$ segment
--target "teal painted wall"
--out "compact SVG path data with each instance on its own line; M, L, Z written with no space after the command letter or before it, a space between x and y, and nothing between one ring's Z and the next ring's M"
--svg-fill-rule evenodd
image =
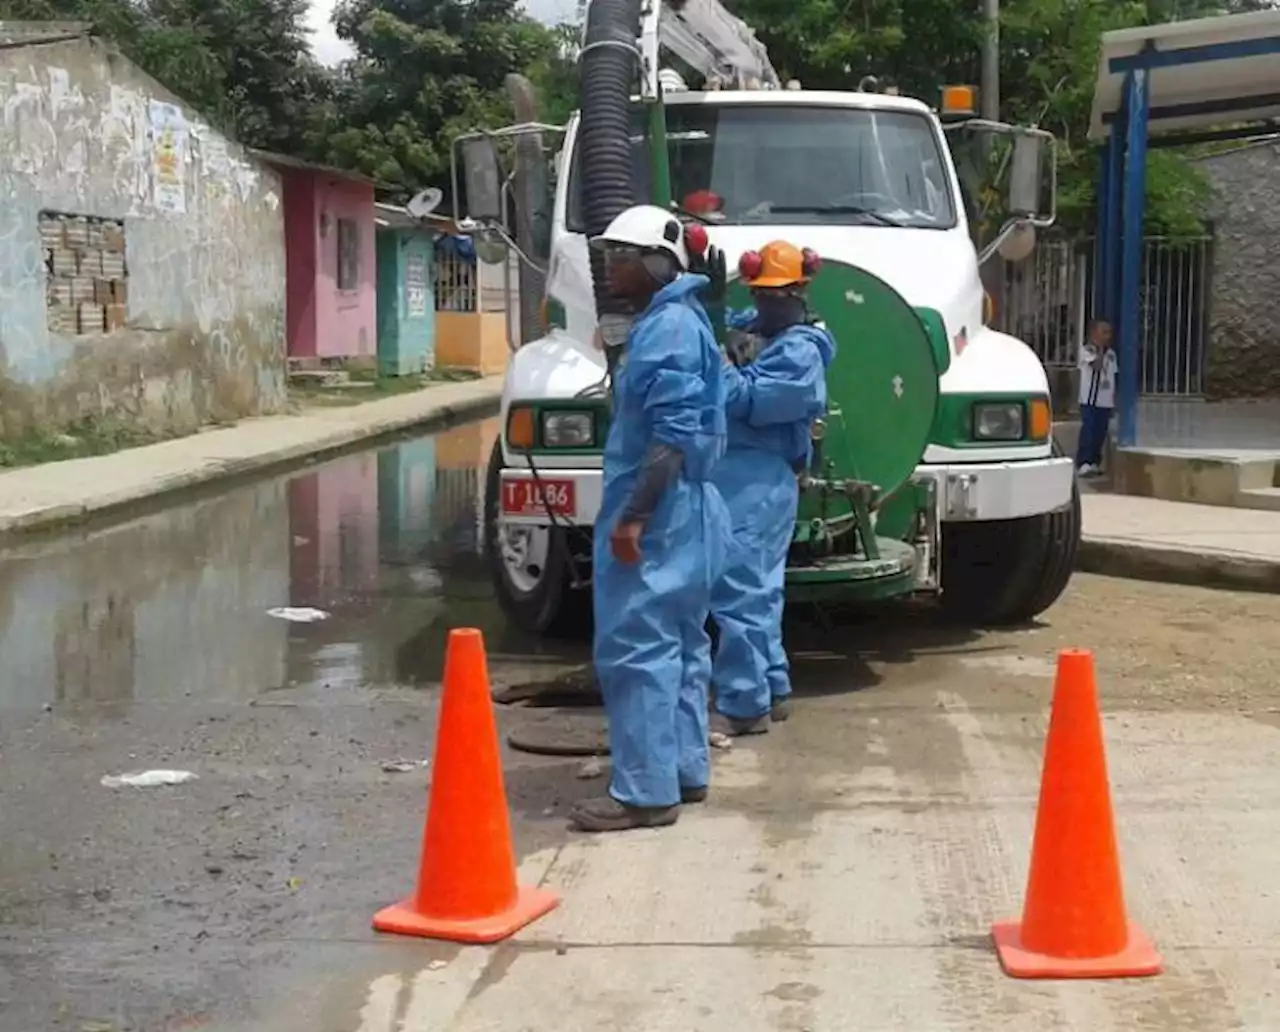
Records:
M433 244L429 235L411 230L379 228L377 235L377 317L379 370L384 375L410 375L428 370L434 367L435 311L433 284Z
M384 562L390 561L412 565L424 563L423 554L433 540L434 530L431 519L437 474L434 438L428 437L420 440L405 442L378 452L378 494L381 555Z

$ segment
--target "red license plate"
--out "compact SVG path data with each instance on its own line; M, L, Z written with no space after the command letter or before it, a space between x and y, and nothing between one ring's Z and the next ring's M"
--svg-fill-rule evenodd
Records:
M575 483L571 480L556 480L541 478L537 480L506 480L502 486L502 507L505 514L524 516L547 516L548 512L555 516L572 517L576 514L576 502Z

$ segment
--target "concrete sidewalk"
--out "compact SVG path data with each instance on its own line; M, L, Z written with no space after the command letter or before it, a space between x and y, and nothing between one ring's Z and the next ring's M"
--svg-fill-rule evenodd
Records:
M47 464L0 473L0 534L76 522L113 509L224 478L268 470L391 433L441 422L483 415L498 405L503 381L501 376L457 383L442 383L416 392L347 407L314 410L301 414L247 419L230 428L210 430L182 438L107 455Z
M1256 510L1179 503L1137 496L1087 493L1082 496L1084 534L1078 567L1089 572L1139 579L1226 587L1243 590L1280 592L1280 513Z

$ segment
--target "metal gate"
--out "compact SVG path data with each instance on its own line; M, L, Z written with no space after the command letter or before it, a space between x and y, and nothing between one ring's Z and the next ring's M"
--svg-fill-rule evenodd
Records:
M1212 273L1212 236L1189 239L1148 238L1144 241L1141 283L1139 353L1140 395L1188 397L1202 395ZM1043 238L1026 262L1004 263L1001 299L997 299L997 327L1031 345L1047 368L1074 368L1093 307L1094 273L1098 263L1094 239Z

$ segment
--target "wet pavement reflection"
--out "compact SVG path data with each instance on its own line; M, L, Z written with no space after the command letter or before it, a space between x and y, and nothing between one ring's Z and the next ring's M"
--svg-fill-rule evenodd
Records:
M0 708L87 706L124 712L132 703L172 703L186 698L251 700L283 689L329 691L384 685L425 685L439 679L446 632L453 626L480 626L492 653L518 654L533 662L565 656L563 650L508 629L494 601L482 553L483 472L499 426L496 417L335 460L285 477L253 483L111 527L13 546L0 554ZM277 607L313 607L331 614L326 621L294 624L267 613Z

